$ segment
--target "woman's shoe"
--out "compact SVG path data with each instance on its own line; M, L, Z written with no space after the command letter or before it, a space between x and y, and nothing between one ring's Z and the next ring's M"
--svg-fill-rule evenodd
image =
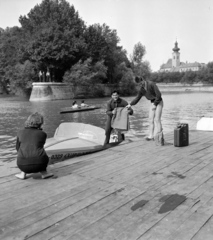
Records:
M16 178L17 176L17 178L22 180L26 179L26 173L22 172L20 173L15 175Z
M42 179L44 179L54 176L54 174L53 173L49 173L45 171L41 171L43 172L40 172L42 177Z

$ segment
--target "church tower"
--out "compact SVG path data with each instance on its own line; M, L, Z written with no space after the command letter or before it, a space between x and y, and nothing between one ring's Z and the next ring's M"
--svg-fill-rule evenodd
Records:
M172 50L173 50L172 57L172 67L178 67L180 64L180 53L179 52L180 48L178 48L178 44L176 39L175 46Z

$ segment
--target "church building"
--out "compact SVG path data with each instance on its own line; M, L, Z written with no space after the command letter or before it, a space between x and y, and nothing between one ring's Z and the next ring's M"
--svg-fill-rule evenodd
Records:
M178 44L176 40L174 48L172 49L173 51L172 55L172 59L170 59L166 62L168 63L162 64L162 66L160 68L159 72L177 72L194 71L198 71L202 68L206 66L206 64L204 63L200 63L196 62L192 63L185 63L180 61L180 51L179 53L180 47L179 49Z

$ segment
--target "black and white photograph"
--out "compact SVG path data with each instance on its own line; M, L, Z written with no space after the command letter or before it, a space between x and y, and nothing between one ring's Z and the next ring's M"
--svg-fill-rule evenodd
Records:
M0 0L0 240L213 240L213 235L213 29L213 0Z

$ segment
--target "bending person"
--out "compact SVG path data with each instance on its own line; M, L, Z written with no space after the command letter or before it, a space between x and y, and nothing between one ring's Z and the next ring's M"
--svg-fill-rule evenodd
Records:
M29 116L25 123L25 128L19 131L17 135L16 148L18 153L17 160L17 165L21 172L21 173L14 175L20 179L25 179L27 174L40 172L43 178L54 176L52 173L48 173L46 169L49 161L49 159L44 149L44 145L47 137L46 133L42 131L41 127L43 123L43 116L38 113L34 113Z
M141 83L141 87L136 97L130 103L127 107L131 107L132 105L136 105L142 97L143 96L145 96L151 102L150 106L149 115L149 133L147 137L144 138L148 141L150 140L154 140L154 138L155 134L157 136L162 133L162 126L161 119L163 107L163 99L162 99L160 90L154 82L145 80L141 77L136 77L136 82L140 82ZM164 141L163 137L162 135L161 143L163 146L164 142Z
M106 137L105 140L104 145L108 144L109 143L111 131L112 131L111 122L113 116L116 112L116 108L121 107L125 107L129 104L125 100L119 97L119 91L115 90L111 93L111 97L110 101L107 102L107 112L106 110L107 118L105 132ZM133 113L133 111L130 107L129 109L129 114L132 115Z

